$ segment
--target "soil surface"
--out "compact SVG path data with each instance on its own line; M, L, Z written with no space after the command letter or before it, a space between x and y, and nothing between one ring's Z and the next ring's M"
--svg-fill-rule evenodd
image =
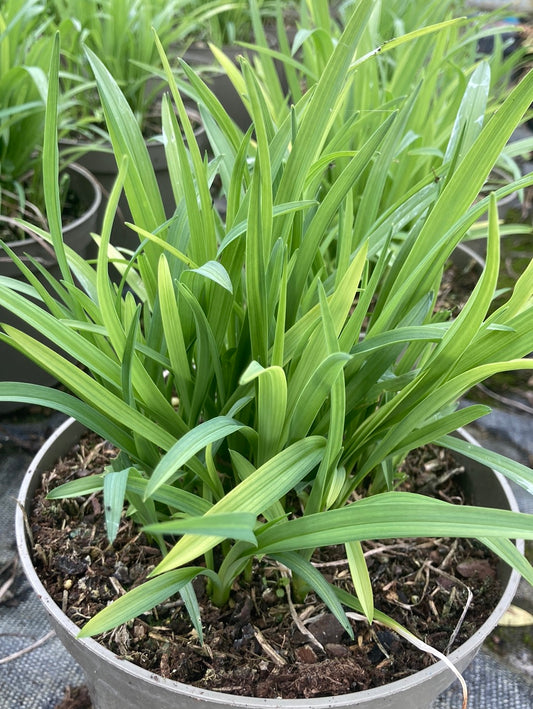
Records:
M434 660L384 627L352 619L353 639L349 637L323 604L312 592L300 603L292 595L287 571L267 559L254 567L250 583L235 583L228 606L220 609L211 605L201 582L194 585L200 602L204 634L203 646L191 626L180 598L173 597L152 611L97 638L114 653L164 677L231 694L262 697L309 698L346 693L378 686L411 674L431 664ZM100 470L114 453L108 444L90 435L52 470L43 476L43 488L36 497L30 523L34 541L34 561L40 577L57 604L78 626L131 587L139 585L158 562L161 555L125 515L113 546L106 540L101 497L97 496L59 501L44 499L47 492L59 484ZM484 622L499 600L500 590L496 575L497 560L474 540L406 539L367 543L365 549L378 607L438 650L448 652L463 642ZM465 502L458 479L462 470L444 451L429 446L412 453L405 462L403 489L436 496L459 505ZM326 549L313 559L329 582L353 590L343 547ZM78 707L73 696L59 707Z
M449 311L453 317L456 317L465 305L472 293L479 279L481 270L477 263L473 262L466 267L462 268L456 264L450 261L447 266L443 274L435 307L436 312Z

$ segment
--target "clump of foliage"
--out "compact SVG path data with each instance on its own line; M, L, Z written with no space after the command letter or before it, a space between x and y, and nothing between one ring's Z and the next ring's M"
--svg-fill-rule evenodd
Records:
M380 122L354 142L342 118L343 97L357 85L359 68L375 56L354 58L375 3L359 0L314 89L305 93L280 123L273 121L263 87L247 60L241 66L254 126L243 136L198 75L183 67L199 99L214 154L209 161L200 154L182 99L161 44L157 42L171 92L162 102L162 131L177 209L167 221L138 122L115 80L93 51L87 50L120 171L106 210L96 266L91 266L63 245L57 209L57 184L50 163L45 181L51 230L40 234L54 245L63 280L49 279L52 294L20 263L29 284L22 290L12 278L0 280L0 304L49 337L55 349L12 327L4 326L1 338L60 379L67 392L24 384L0 383L0 400L34 401L68 413L116 445L122 452L104 473L67 484L50 493L55 497L103 491L110 542L114 537L124 505L165 554L149 581L118 599L88 622L81 635L100 634L180 592L201 637L197 603L191 584L196 576L205 575L213 602L226 604L234 579L244 574L252 559L268 556L291 570L297 595L312 587L350 634L345 607L394 624L374 611L372 590L361 547L363 540L415 536L477 537L532 582L533 571L510 540L533 537L531 515L463 506L396 490L396 470L408 451L431 441L490 465L531 491L533 472L526 467L458 440L451 433L488 412L484 405L458 407L457 402L470 388L497 372L533 367L533 263L529 263L500 307L488 315L497 284L500 240L495 197L475 200L496 160L532 101L533 74L516 86L488 122L473 85L465 85L441 180L428 176L397 196L390 208L379 215L379 228L354 229L354 207L358 181L386 157L393 163L403 111L385 111ZM487 265L463 311L453 321L433 308L446 260L473 222L489 210ZM344 544L356 593L351 596L332 587L309 561L314 548ZM115 251L110 240L112 223L121 190L125 189L140 247L128 260ZM53 161L57 117L52 104L47 116L45 160ZM225 220L213 209L210 188L216 175L228 200ZM336 160L340 162L325 193L321 179ZM405 231L398 256L391 246L400 224ZM50 79L57 82L59 49L56 42ZM123 277L118 286L108 275L110 259Z

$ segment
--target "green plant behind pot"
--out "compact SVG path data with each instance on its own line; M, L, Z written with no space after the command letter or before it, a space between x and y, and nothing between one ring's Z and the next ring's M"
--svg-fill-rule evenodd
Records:
M8 217L25 214L42 221L44 208L41 188L40 161L40 152L42 148L48 80L47 71L50 59L51 41L46 32L48 21L43 15L43 5L37 0L7 0L0 11L0 213Z
M408 536L460 536L480 539L532 582L533 571L510 540L533 537L531 515L456 505L396 490L398 465L409 450L432 441L484 461L527 489L533 491L533 472L522 465L457 441L449 434L489 412L485 406L458 407L457 402L471 387L496 372L533 367L526 355L533 350L533 263L521 274L503 306L487 316L498 276L499 237L494 198L472 207L473 200L533 96L533 75L524 78L455 164L428 215L408 233L409 251L390 268L390 252L384 245L377 260L368 258L368 240L355 240L349 214L353 185L371 157L383 150L396 118L389 115L366 137L325 196L311 199L307 188L328 165L324 138L340 111L338 95L351 87L350 63L372 11L371 0L359 1L314 91L304 96L279 128L271 120L260 85L246 61L242 68L255 125L242 139L205 85L196 86L205 105L212 107L214 158L208 163L201 156L171 71L159 44L177 114L166 96L162 106L162 127L177 206L172 219L158 223L147 194L151 184L139 127L115 81L93 52L88 51L120 170L104 219L97 265L93 268L63 246L58 219L47 237L67 260L80 285L56 283L53 299L29 272L24 290L7 277L0 282L0 304L33 325L83 365L83 369L14 328L4 326L1 338L56 375L67 391L0 382L0 398L42 403L67 413L115 444L121 453L103 473L58 488L54 498L103 491L110 542L114 537L125 504L165 555L148 582L121 597L87 623L81 634L97 634L142 613L175 593L181 593L201 637L191 582L198 574L208 575L208 591L216 604L227 602L233 581L265 554L292 570L296 594L313 588L351 634L343 605L393 624L373 609L372 591L360 544L364 540ZM432 309L446 260L471 223L487 208L490 213L487 266L465 308L454 321L445 320ZM128 290L114 284L108 274L111 223L124 185L140 239L140 261L134 256L123 274ZM345 544L356 595L339 594L309 562L314 548ZM229 204L225 223L211 206L210 185L216 174L222 180ZM300 289L292 289L304 255L311 247L314 258ZM57 210L53 169L45 171L49 211ZM48 112L46 148L54 146L54 110ZM59 48L56 44L50 77L57 80ZM335 257L324 255L336 242ZM175 540L169 552L163 538ZM346 153L340 134L337 149ZM396 217L390 216L390 240Z
M196 32L194 37L194 41L209 41L220 47L232 45L236 42L249 40L253 34L249 0L234 3L224 2L219 0L217 4L221 9L208 20L205 27ZM271 22L275 17L278 0L259 0L258 8L262 21L266 23ZM285 7L292 7L294 3L289 0L282 0L281 5ZM201 6L202 2L195 2L195 6Z
M377 231L376 240L381 239L380 218L390 210L396 210L410 189L420 189L445 178L459 152L466 152L483 126L506 96L523 59L523 50L504 57L504 45L496 40L494 52L488 57L479 54L478 43L482 37L499 33L494 27L495 14L479 16L466 23L464 18L453 19L454 2L377 2L356 49L350 70L355 75L338 99L340 105L323 151L331 154L328 170L319 174L325 195L351 158L339 153L339 141L347 149L356 150L368 134L373 132L387 115L399 113L380 157L370 163L353 190L354 229L363 241L371 228ZM275 125L280 127L290 114L292 104L313 88L325 69L340 35L343 19L335 22L328 11L329 4L316 0L306 4L298 20L298 30L291 42L287 36L280 5L278 9L278 50L273 50L267 43L254 1L250 3L255 32L255 45L243 44L248 49L253 48L259 57L255 59L255 70L263 89L265 103ZM250 110L243 76L219 50L214 51ZM515 180L520 178L520 168L506 153L497 158ZM400 247L405 234L401 224L394 234L396 245ZM285 75L289 89L289 99L279 78ZM272 63L274 59L283 66L283 72L277 71Z
M101 114L93 115L97 99L96 89L83 47L86 46L96 53L112 74L121 88L144 133L148 136L154 133L153 120L157 118L157 104L162 84L154 78L152 70L160 64L153 40L153 29L157 33L166 52L174 51L190 42L195 33L203 31L205 24L226 8L230 8L235 4L215 2L201 3L185 0L53 0L54 18L62 36L63 59L61 75L64 89L63 129L93 138L102 134Z

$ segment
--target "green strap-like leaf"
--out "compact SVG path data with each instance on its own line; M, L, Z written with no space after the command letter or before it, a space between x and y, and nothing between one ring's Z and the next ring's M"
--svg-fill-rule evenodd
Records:
M59 91L59 65L60 41L59 32L56 32L54 40L50 63L48 91L44 133L42 162L43 168L43 186L47 217L55 253L62 276L66 282L74 283L68 266L63 245L62 222L59 189L59 161L57 132Z
M343 88L347 71L353 58L358 41L372 12L374 3L370 0L358 0L355 5L352 14L320 79L314 90L306 109L305 118L301 121L295 142L277 191L277 202L287 198L294 199L300 196L309 169L319 153L320 148L327 137L328 129L335 116L334 107Z
M45 333L48 338L58 347L75 359L85 365L93 372L109 384L111 389L120 387L120 367L115 361L98 347L80 335L71 327L66 325L64 321L47 312L42 308L13 289L5 287L0 283L0 304L4 307L20 317L29 325L39 332Z
M233 286L226 270L218 261L208 261L201 266L190 271L191 273L195 273L214 282L232 294L233 292Z
M530 468L499 453L494 452L488 449L449 435L444 435L435 440L436 445L441 445L447 448L479 462L499 472L526 490L533 495L533 470Z
M220 537L245 541L257 546L255 535L253 531L256 524L256 516L245 512L233 512L231 513L204 515L200 517L190 517L183 519L177 519L150 525L144 527L144 532L167 535L180 535L187 534Z
M162 254L159 261L158 274L158 290L163 330L180 404L180 414L185 420L189 420L190 415L193 383L190 369L190 365L184 338L180 312L178 307L177 294L172 278L166 257Z
M305 238L300 249L291 278L289 291L290 299L293 304L289 314L289 320L293 323L296 312L294 307L299 303L305 282L308 277L314 259L320 243L323 239L329 225L349 190L353 188L359 176L368 165L373 155L379 146L394 120L393 114L381 125L360 149L327 192L316 213L307 228Z
M356 594L360 602L367 620L372 623L374 615L374 603L372 585L362 547L360 541L354 541L345 543L345 547L350 571Z
M270 240L272 234L264 230L270 226L270 218L265 225L263 217L261 188L263 184L262 175L262 166L256 161L253 173L248 212L245 255L245 267L247 306L252 358L265 366L267 365L268 341L268 328L266 266L264 256L265 248L264 244Z
M394 298L390 298L383 307L382 315L387 322L397 308L405 309L406 305L419 292L422 272L430 284L442 268L451 251L464 232L455 229L481 190L488 174L494 165L500 153L530 104L533 87L533 73L529 72L515 87L498 110L484 128L447 183L430 213L417 237L416 242L403 261L394 286ZM435 242L435 234L444 234L439 242Z
M500 254L500 237L498 223L498 214L496 200L492 194L489 211L489 226L486 265L470 297L458 316L447 331L428 364L432 372L432 381L425 386L435 387L439 378L445 376L451 371L460 372L460 356L468 347L482 325L493 297L497 282L499 272Z
M335 382L350 359L350 355L342 352L333 352L320 362L305 385L300 391L293 409L289 412L290 418L290 424L288 439L292 441L302 438L307 434L321 407L328 396Z
M47 499L61 499L89 495L103 490L105 475L101 474L97 474L73 480L58 486L50 491L47 495Z
M256 553L275 553L300 549L314 548L355 541L401 537L438 536L477 538L516 538L533 539L533 515L479 507L459 506L412 493L391 492L380 494L354 502L342 508L303 517L256 532L259 545Z
M153 167L137 121L115 80L96 54L86 47L85 51L95 77L105 115L108 129L117 161L119 165L124 155L128 156L130 164L125 182L125 190L134 221L137 225L152 231L165 221L165 214Z
M244 424L228 417L220 416L200 424L192 429L175 443L161 459L151 476L143 498L147 499L153 495L161 485L171 478L181 467L185 465L200 451L209 444L220 440L244 428Z
M201 567L190 567L186 569L179 569L151 580L133 589L110 604L91 619L87 623L78 634L78 638L87 637L99 634L128 621L141 614L150 610L181 590L185 585L201 574L209 575L209 571Z
M111 545L114 541L118 531L124 504L124 497L126 490L130 468L119 471L108 472L104 477L103 491L104 495L104 507L107 537Z
M257 465L260 465L273 456L279 451L280 440L285 422L287 399L287 384L285 372L280 366L274 366L264 369L258 362L253 362L241 377L240 383L243 384L256 379L257 383L257 426L259 446L257 454Z
M312 436L296 443L279 453L249 475L211 508L205 515L240 511L258 515L269 508L306 476L319 462L323 452L325 441L322 437ZM196 537L185 535L173 548L152 573L157 574L187 563L204 554L224 538Z
M482 129L490 87L490 65L486 62L481 62L474 70L467 86L454 123L444 158L444 163L457 163L472 145Z
M218 344L209 320L195 295L184 283L180 282L178 286L179 296L189 307L193 315L196 326L196 364L195 379L192 396L190 419L191 427L203 413L207 393L210 389L213 372L216 379L221 407L226 400L226 390Z
M5 329L11 343L32 360L38 363L40 367L49 372L83 400L89 404L93 411L93 417L98 419L98 413L107 419L108 417L123 426L135 431L149 440L166 450L173 445L176 439L164 428L130 407L117 395L87 374L77 366L60 355L53 350L22 332L6 326ZM86 419L87 406L82 413ZM25 393L31 397L30 388ZM99 425L98 432L102 431Z
M155 41L179 118L181 128L185 136L192 165L191 170L183 139L174 112L170 110L170 100L164 100L163 109L167 117L167 128L172 127L166 132L170 135L174 132L173 139L177 146L182 174L187 178L188 184L184 185L184 193L187 204L187 211L191 227L191 256L199 255L198 262L203 263L215 257L216 249L215 224L212 207L212 203L208 182L205 178L205 167L190 119L187 113L182 96L177 86L174 73L171 69L163 47L156 34ZM195 179L195 186L192 185L192 179Z
M342 330L353 304L366 261L367 249L365 243L354 256L340 283L328 297L328 305L333 320L335 331L338 335ZM300 317L292 327L286 332L284 347L284 363L288 362L294 357L295 353L302 349L302 343L307 341L310 334L321 321L321 309L319 303L310 310ZM316 366L316 350L314 354L315 359L309 362L310 369L302 376L302 386L308 378L310 373ZM324 347L321 351L322 357L326 351Z

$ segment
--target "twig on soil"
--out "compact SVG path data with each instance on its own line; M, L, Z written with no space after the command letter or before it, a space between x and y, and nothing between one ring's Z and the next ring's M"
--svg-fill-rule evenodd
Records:
M434 567L431 563L426 563L426 568L453 581L454 583L459 585L467 591L467 599L460 617L453 632L450 637L449 641L445 650L446 656L449 652L461 628L473 598L473 594L469 587L458 579L458 578L447 573L441 568Z
M388 551L404 549L409 550L413 545L403 542L399 543L384 545L382 544L364 552L364 557L368 558L374 555L382 554L386 555Z
M380 554L386 554L388 551L400 549L410 549L412 545L404 542L392 544L387 545L381 544L371 549L365 551L364 554L365 558ZM348 558L346 558L330 561L317 562L311 561L312 564L316 569L343 566L348 566Z
M259 644L265 653L274 663L280 667L285 666L287 663L285 659L275 651L273 647L267 641L264 636L259 629L254 626L254 635Z
M440 565L438 569L440 571L445 575L443 570L449 566L455 555L458 543L457 539L454 539L451 546L449 551L445 558ZM436 567L429 565L431 569L436 569Z
M460 618L450 638L445 651L445 654L448 654L456 638L463 623L473 598L473 594L471 590L465 585L468 595L467 599Z
M42 645L55 635L55 631L51 631L41 638L25 648L12 654L0 659L0 665L5 664L22 656L32 651L38 647Z
M461 674L446 655L424 642L406 629L399 623L393 621L389 623L374 620L374 623L385 626L402 637L420 650L427 653L444 662L457 678L461 685L463 697L462 709L467 709L468 699L468 690L464 679ZM357 621L366 621L366 618L360 614L350 611L346 613L347 617Z
M290 583L286 588L286 593L287 601L291 616L298 630L310 640L310 642L322 652L324 652L324 648L314 635L307 629L298 615L292 601L290 590ZM289 576L289 571L281 567L281 572L282 576Z

